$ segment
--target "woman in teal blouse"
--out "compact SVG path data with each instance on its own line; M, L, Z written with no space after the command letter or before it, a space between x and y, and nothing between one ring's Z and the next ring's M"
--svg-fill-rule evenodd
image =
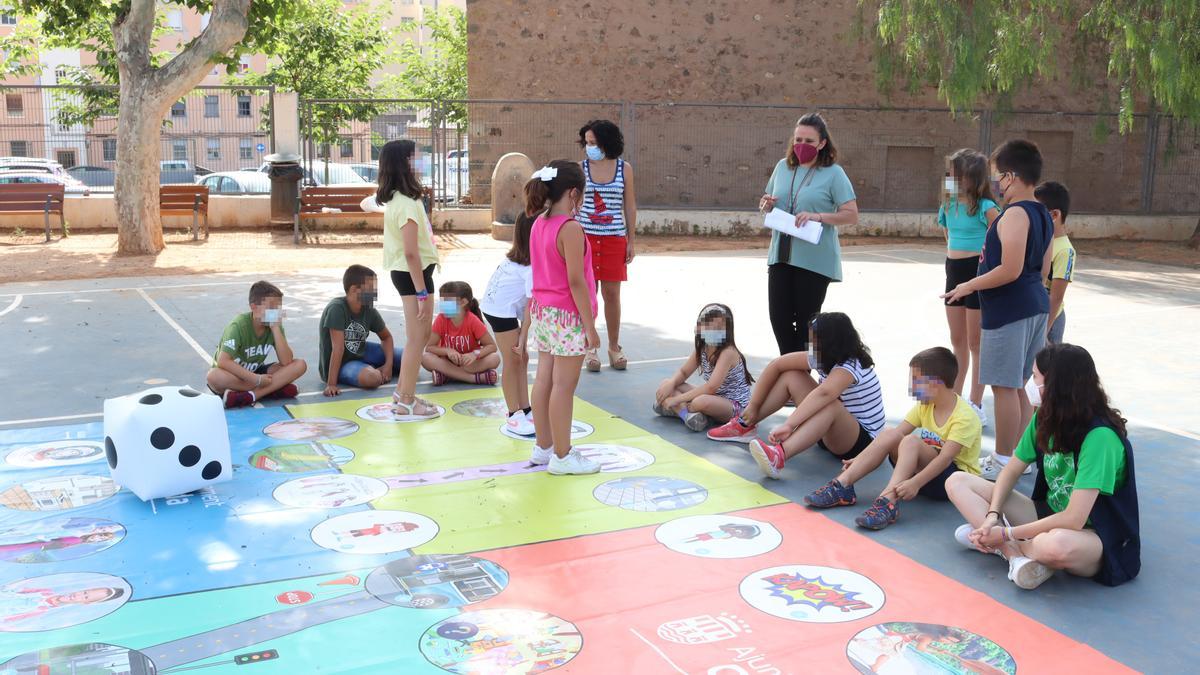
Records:
M768 261L768 287L770 320L781 355L808 350L808 323L821 310L830 281L842 281L840 246L836 226L857 224L858 212L854 190L844 170L836 163L837 153L824 119L817 113L809 113L798 120L786 157L778 162L768 182L759 206L765 213L777 207L795 216L798 225L812 219L823 224L823 234L816 245L773 231Z

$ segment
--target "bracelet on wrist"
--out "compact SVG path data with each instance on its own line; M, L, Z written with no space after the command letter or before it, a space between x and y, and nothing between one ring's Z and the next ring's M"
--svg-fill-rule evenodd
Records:
M1002 514L998 511L994 510L990 510L985 514L985 518L994 514L998 517Z
M418 300L423 300L427 298L429 294L427 290L416 291L416 296Z

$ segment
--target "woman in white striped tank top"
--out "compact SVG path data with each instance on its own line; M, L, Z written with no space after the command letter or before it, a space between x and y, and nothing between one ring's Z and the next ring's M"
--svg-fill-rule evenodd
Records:
M579 131L579 142L588 157L582 163L586 184L583 204L576 218L583 227L592 251L592 264L603 302L610 364L613 369L624 370L628 362L620 343L621 299L621 283L627 280L627 266L635 256L634 240L637 213L632 167L621 158L624 147L622 134L617 125L607 120L592 120ZM596 349L591 349L585 356L585 367L592 372L600 372L601 364Z

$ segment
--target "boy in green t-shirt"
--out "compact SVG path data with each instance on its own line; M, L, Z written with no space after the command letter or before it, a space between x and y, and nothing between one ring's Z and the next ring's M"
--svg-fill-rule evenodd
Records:
M967 400L958 395L953 388L958 372L958 362L953 352L941 346L918 352L910 361L910 393L918 402L899 425L884 430L855 458L843 461L843 472L836 478L804 498L807 505L819 508L852 505L857 502L853 485L881 465L886 457L893 465L892 475L883 491L867 511L856 519L858 526L879 531L898 519L898 502L910 500L919 494L940 501L949 500L944 483L956 470L978 475L982 435L981 421Z
M282 291L268 281L258 281L251 286L249 294L250 311L236 316L225 328L212 361L213 368L207 374L207 384L214 393L223 397L226 409L248 406L265 397L290 398L297 396L299 389L292 383L306 372L307 364L301 359L295 358L286 338L282 325Z
M394 347L393 337L379 312L373 306L378 296L377 276L371 269L361 265L351 265L343 275L344 296L331 300L323 311L319 326L320 359L319 372L325 384L324 396L336 396L341 393L338 385L355 386L365 389L375 389L390 381L399 371L403 349ZM378 334L381 343L366 341L371 332Z
M1066 318L1064 300L1067 287L1072 280L1075 271L1076 253L1068 237L1065 224L1070 208L1070 197L1068 189L1061 183L1049 181L1038 186L1035 190L1035 198L1049 210L1054 224L1051 257L1051 265L1044 280L1050 299L1050 307L1047 334L1047 342L1051 344L1061 344L1064 338Z

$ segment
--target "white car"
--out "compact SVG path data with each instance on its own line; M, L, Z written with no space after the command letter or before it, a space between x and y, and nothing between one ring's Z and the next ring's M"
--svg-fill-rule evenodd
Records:
M24 171L0 169L0 184L57 184L65 186L65 194L85 196L90 195L90 189L84 183L69 175L58 176L47 171Z
M10 157L0 157L0 171L44 171L57 176L69 175L59 162L42 158L8 156Z
M231 171L217 172L201 177L196 180L197 185L207 186L211 195L248 194L270 194L271 189L270 180L266 174L257 171L238 170L240 171Z
M327 163L322 160L314 160L311 162L303 161L299 164L304 171L305 179L303 184L313 186L362 185L369 183L350 165L335 163ZM265 162L258 168L261 173L267 174L271 167L271 163Z

